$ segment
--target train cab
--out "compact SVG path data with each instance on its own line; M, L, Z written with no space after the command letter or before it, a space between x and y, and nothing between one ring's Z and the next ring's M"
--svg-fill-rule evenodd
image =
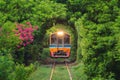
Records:
M58 32L56 32L50 35L50 48L49 46L50 50L50 56L53 57L57 58L61 57L62 58L71 56L70 55L71 43L70 39L70 35L67 33L60 31Z

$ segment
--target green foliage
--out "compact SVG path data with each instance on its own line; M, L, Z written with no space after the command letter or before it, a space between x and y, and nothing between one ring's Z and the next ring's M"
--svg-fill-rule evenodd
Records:
M85 68L86 66L85 73L87 74L88 78L88 80L106 80L104 79L112 80L116 79L119 80L119 71L120 71L118 67L119 65L119 47L119 36L118 38L120 28L119 19L119 15L120 10L118 6L118 0L113 0L109 1L109 3L106 1L98 1L100 0L94 1L87 1L83 0L79 2L81 4L77 4L76 1L78 0L69 0L69 4L72 5L69 9L71 10L72 8L80 5L82 7L78 8L78 6L75 11L72 11L75 13L79 11L81 11L82 15L76 22L76 29L78 33L78 57L80 61L80 59L84 62Z
M16 47L19 43L20 41L18 37L14 35L16 34L13 32L16 28L15 24L11 22L7 22L1 27L0 36L1 34L0 41L0 48L12 49L12 50L16 48Z
M0 7L0 12L1 20L0 18L1 23L0 24L2 27L6 26L8 26L4 28L11 28L12 31L13 29L14 31L15 27L14 25L14 29L12 25L14 24L12 22L24 23L29 21L30 22L34 25L39 25L39 30L35 32L34 33L35 40L34 41L33 45L28 46L24 49L18 50L16 50L15 49L17 43L19 43L19 40L13 36L13 32L8 29L7 30L11 32L9 33L12 33L9 39L6 39L7 35L8 36L5 32L3 33L0 32L0 35L5 35L2 37L0 37L0 47L9 48L14 48L11 50L15 50L15 51L15 56L13 53L14 58L18 60L14 60L20 63L24 62L26 63L33 59L33 61L39 58L39 54L40 56L43 48L42 40L43 42L44 34L46 33L46 29L52 26L52 24L56 22L56 20L62 19L63 21L66 17L66 11L65 4L57 3L53 1L47 0L38 0L40 1L32 0L28 1L24 0L12 0L10 1L2 0L0 4L3 7ZM28 51L29 49L31 51ZM1 27L0 30L1 32ZM27 48L28 50L26 50ZM40 47L37 47L38 46ZM32 56L32 59L31 58Z
M0 50L0 80L27 80L28 77L31 72L33 72L34 68L35 67L31 64L30 66L26 67L23 65L17 64L17 66L14 62L12 57L10 53L12 51L9 50L4 49Z
M22 64L23 62L27 64L39 59L40 60L44 60L44 58L47 58L48 54L48 48L43 50L44 45L48 45L48 43L46 43L50 33L55 31L58 27L60 29L64 27L60 26L55 28L51 28L54 24L59 23L64 23L71 26L66 28L71 35L72 39L72 51L70 59L76 58L76 56L72 56L74 55L76 50L76 45L78 48L77 53L77 59L78 63L81 59L83 63L84 63L82 67L83 67L83 74L88 75L86 76L88 77L84 79L93 80L115 80L113 79L119 80L120 71L119 67L120 67L120 24L120 4L119 6L120 1L118 0L65 0L32 0L1 0L0 5L0 50L1 50L7 49L5 50L7 51L1 51L0 61L0 79L9 80L15 80L15 78L13 77L20 75L25 80L27 76L26 77L27 72L26 67L23 65L18 65L16 66L10 54L10 52L15 59L17 60L13 59L17 62ZM33 25L39 25L39 30L34 33L35 37L34 43L30 45L19 50L16 50L16 45L20 42L18 37L14 36L15 25L12 23L16 22L23 23L30 21ZM75 73L75 74L79 74L76 72L80 70L80 68L79 67ZM14 71L12 70L17 70L18 74ZM11 65L8 68L7 65ZM7 50L8 50L10 51L8 53ZM10 76L10 72L12 73ZM24 75L21 74L23 73ZM81 75L76 75L79 76ZM85 78L80 78L83 79Z
M33 0L28 1L24 0L26 1L20 0L13 0L9 1L5 0L2 0L2 2L0 4L2 7L0 7L0 10L1 14L4 14L4 18L2 18L3 20L3 22L8 21L17 22L21 22L30 18L32 14L31 15L32 11L32 7L35 5Z
M116 23L114 25L116 26L114 30L114 33L117 35L115 35L117 42L115 50L116 51L115 54L115 59L116 57L117 61L120 61L120 34L119 29L120 31L120 26L119 19L120 21L120 16L118 16L117 20L116 18Z
M108 68L108 66L112 65L114 60L117 60L113 57L115 56L116 42L117 44L116 36L116 32L115 32L118 27L113 24L115 24L114 22L110 22L102 24L97 24L93 22L86 20L84 17L80 19L76 22L77 30L79 29L78 35L79 37L78 41L81 42L77 45L80 46L81 54L83 58L81 59L83 60L87 70L86 72L88 76L89 74L89 79L93 78L93 79L97 80L95 79L99 79L103 80L106 79L110 78L109 75L111 75L111 80L114 75L113 71ZM95 77L98 76L100 77ZM116 65L118 65L117 63Z
M10 54L9 53L10 50L8 50L2 49L4 50L0 50L0 80L13 80L14 76L13 78L14 64L13 59L12 59Z
M47 61L50 57L50 49L48 48L44 48L41 56L41 60L45 62L47 62Z
M27 22L28 21L32 23L33 24L37 24L41 26L41 24L47 20L51 19L62 18L60 19L65 19L66 15L66 10L65 5L58 3L52 2L54 1L46 0L41 0L37 1L33 0L26 1L28 0L13 0L9 1L5 0L2 0L0 4L0 6L3 6L1 7L0 8L0 14L1 18L0 22L1 20L0 26L7 21L15 22L19 22L19 23L23 22Z
M21 64L24 63L25 65L29 65L30 63L34 63L35 61L40 59L41 52L40 47L41 49L41 45L31 44L29 45L25 46L27 47L23 47L21 48L16 50L13 56L16 63L17 62Z
M66 12L66 8L64 7L65 5L53 2L54 1L47 0L43 1L45 0L41 0L41 1L38 2L40 3L37 2L35 7L33 8L33 12L35 12L33 16L34 17L40 19L40 21L45 21L52 18L58 18L59 17L64 18L66 15L65 10Z
M27 80L29 75L30 75L31 71L32 73L34 69L34 66L31 64L30 66L26 67L23 65L18 65L15 67L15 71L16 77L15 75L15 80L22 80L20 79L24 80Z

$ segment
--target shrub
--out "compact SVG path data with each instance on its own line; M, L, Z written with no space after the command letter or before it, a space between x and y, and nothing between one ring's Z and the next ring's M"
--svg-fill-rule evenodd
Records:
M44 48L42 53L41 58L43 61L46 61L47 58L50 58L50 52L49 48Z
M27 79L30 74L30 73L34 71L34 66L31 64L30 66L26 67L22 64L23 65L18 64L15 68L15 80L27 80Z
M19 48L23 46L25 46L32 43L34 39L33 32L39 28L37 26L33 27L30 23L30 22L25 23L28 25L18 24L16 25L17 29L18 30L13 31L16 33L16 36L20 36L19 37L21 41L22 42L18 45L18 49Z
M0 48L11 49L14 51L16 47L16 44L17 46L20 42L19 38L16 36L15 37L15 33L12 31L16 29L16 27L14 23L10 22L6 22L0 29Z
M15 64L12 57L10 53L10 50L2 49L0 51L0 80L27 80L27 76L28 77L30 73L34 71L34 67L31 63L31 65L26 67L22 64L23 65L17 64Z
M13 73L15 64L14 63L9 53L9 50L2 49L1 51L0 49L0 80L13 80L13 75L12 77Z

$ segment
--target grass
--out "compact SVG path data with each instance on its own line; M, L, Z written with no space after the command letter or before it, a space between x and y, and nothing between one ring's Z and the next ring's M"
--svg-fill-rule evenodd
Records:
M70 80L69 77L69 75L67 71L66 66L60 65L58 66L56 66L55 69L54 74L52 80Z
M32 73L28 79L29 80L49 80L50 75L51 71L51 66L40 66L36 71Z
M83 63L80 63L80 64L73 66L70 67L70 68L72 75L73 80L87 80L87 77L84 73L84 67Z
M52 65L47 66L43 65L41 66L39 66L37 70L33 73L31 74L28 80L49 80L51 72ZM70 80L68 72L65 65L57 65L55 68L55 70L53 74L52 80ZM87 80L87 78L85 74L84 73L83 65L84 66L82 63L74 66L69 66L72 76L73 80Z
M28 79L29 80L49 80L51 71L51 66L47 67L49 66L41 66L33 73L32 73ZM69 75L67 71L66 66L62 65L57 65L55 68L55 70L53 74L52 80L69 80Z

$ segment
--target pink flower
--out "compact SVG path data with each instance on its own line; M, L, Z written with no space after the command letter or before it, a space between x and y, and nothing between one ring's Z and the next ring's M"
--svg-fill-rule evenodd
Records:
M33 42L33 39L31 39L31 42Z
M22 47L18 45L17 47L18 49Z
M30 22L25 23L28 25L27 27L22 24L17 24L16 28L17 26L17 30L15 31L14 31L16 36L19 36L19 38L21 41L19 45L19 46L22 45L20 46L25 46L32 43L34 40L34 36L32 35L33 31L37 30L38 28L38 26L32 27L32 24L31 26Z
M30 42L26 42L27 45L31 43Z
M25 42L24 44L23 42L23 46L26 46Z
M27 22L25 23L29 25L30 23L31 22Z

